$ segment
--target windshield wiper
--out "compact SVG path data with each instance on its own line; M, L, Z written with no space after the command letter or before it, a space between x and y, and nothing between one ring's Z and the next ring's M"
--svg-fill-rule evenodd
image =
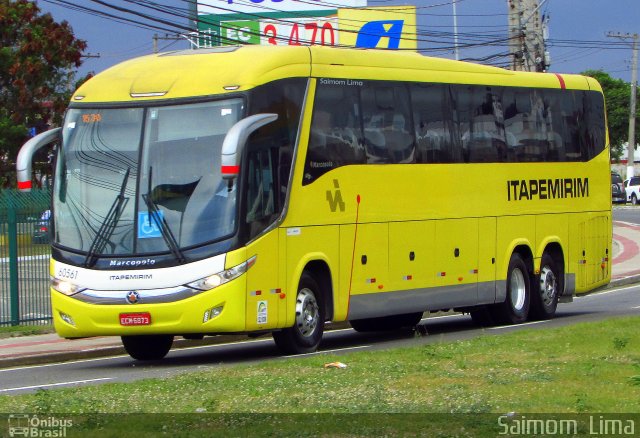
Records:
M116 225L120 218L123 211L122 207L124 203L128 198L125 198L124 194L131 168L129 166L125 173L120 189L119 193L112 204L105 218L97 232L88 252L83 264L86 267L90 267L94 265L97 260L96 254L102 254L103 251L115 229Z
M156 204L152 199L151 191L152 167L149 168L148 187L148 192L142 196L148 210L148 217L153 219L160 231L160 232L168 247L172 253L180 263L184 263L186 260L173 233L166 220L161 214Z

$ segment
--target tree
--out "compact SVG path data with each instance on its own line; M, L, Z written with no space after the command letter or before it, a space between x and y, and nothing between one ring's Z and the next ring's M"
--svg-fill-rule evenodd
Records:
M19 148L28 137L29 130L44 131L51 125L59 124L71 93L70 87L73 83L75 71L82 63L82 54L87 46L85 41L76 39L70 26L66 21L57 24L49 13L43 14L36 4L27 0L0 0L0 164L3 168L2 174L6 175L13 165ZM0 181L5 186L8 181Z
M595 78L599 82L603 89L607 108L607 119L610 143L611 147L611 157L615 159L620 159L623 152L622 146L627 143L628 139L631 84L620 79L613 78L606 72L599 70L589 70L582 73L584 75ZM635 145L637 145L640 138L639 128L640 108L637 107L636 118L636 138Z

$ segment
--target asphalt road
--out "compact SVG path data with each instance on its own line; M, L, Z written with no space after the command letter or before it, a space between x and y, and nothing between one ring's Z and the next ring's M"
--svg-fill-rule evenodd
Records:
M144 363L135 361L128 356L120 356L6 369L0 369L0 396L34 391L41 388L45 389L112 382L125 382L154 377L168 377L197 370L216 369L239 363L256 363L268 360L287 360L290 356L280 356L270 336L236 343L195 347L171 351L164 360ZM457 315L429 318L421 322L428 335L419 337L411 333L380 333L362 334L349 329L326 332L320 351L312 354L332 353L337 354L356 351L385 349L439 342L449 342L483 335L497 335L523 329L541 329L569 325L581 322L602 320L623 315L640 315L640 285L633 285L577 298L573 303L560 305L555 319L547 321L540 321L514 326L500 326L481 330L473 325L469 316Z
M613 206L613 219L617 221L629 222L635 224L640 225L640 206L633 206L630 204L623 206Z

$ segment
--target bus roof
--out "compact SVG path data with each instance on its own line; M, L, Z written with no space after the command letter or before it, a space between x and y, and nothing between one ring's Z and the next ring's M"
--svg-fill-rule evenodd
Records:
M366 80L396 80L422 82L466 83L477 84L553 88L588 89L601 89L596 81L577 75L563 75L517 72L476 64L424 56L416 52L400 51L351 49L316 46L309 47L295 46L228 46L205 49L174 51L136 58L116 65L100 73L79 88L72 98L72 102L98 103L130 102L216 95L246 90L279 79L294 77L321 77Z

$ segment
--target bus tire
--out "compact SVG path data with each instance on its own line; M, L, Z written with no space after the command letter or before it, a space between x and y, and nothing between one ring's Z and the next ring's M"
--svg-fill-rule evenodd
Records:
M506 282L507 289L505 302L494 305L491 309L491 315L497 323L506 324L518 324L527 321L530 306L531 288L530 274L526 264L519 253L513 253L510 260L508 270Z
M560 292L562 274L552 256L545 252L542 257L540 268L540 275L536 276L537 282L535 283L534 290L531 297L531 306L530 313L531 319L540 320L548 319L553 317L556 311Z
M382 317L353 320L349 321L353 329L358 332L388 331L413 328L422 320L423 312L417 312L407 314L393 315Z
M174 336L170 335L133 335L129 336L122 336L121 339L126 352L133 358L140 361L155 360L159 360L164 358L171 348Z
M285 354L302 354L316 351L321 341L324 329L325 316L324 305L321 298L323 296L317 282L313 276L306 272L301 275L296 298L296 311L295 322L293 326L279 331L273 332L273 338L278 348Z

